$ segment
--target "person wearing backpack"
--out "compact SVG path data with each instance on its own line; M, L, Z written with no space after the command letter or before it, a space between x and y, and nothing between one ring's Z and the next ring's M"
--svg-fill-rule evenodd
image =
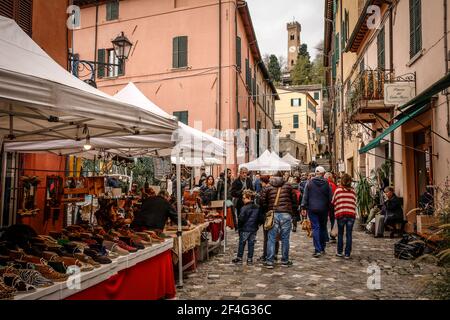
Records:
M304 216L308 215L311 222L313 233L313 242L315 250L313 257L318 258L325 254L326 244L328 237L327 223L328 219L328 214L330 210L332 198L332 191L327 180L323 179L326 171L323 167L320 166L315 169L316 176L312 179L309 182L306 186L301 205L302 209L302 215Z

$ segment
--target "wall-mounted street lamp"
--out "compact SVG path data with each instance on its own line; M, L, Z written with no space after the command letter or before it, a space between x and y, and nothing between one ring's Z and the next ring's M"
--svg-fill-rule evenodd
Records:
M120 67L120 64L108 63L100 62L96 61L80 60L77 56L72 53L69 60L72 64L72 73L78 77L79 72L84 70L88 70L91 75L90 79L84 80L86 82L94 87L96 87L95 75L98 68L106 68L110 70L117 67ZM116 38L111 41L114 51L115 55L120 62L124 63L128 58L132 48L133 44L124 34L122 31Z
M132 45L133 45L129 39L124 35L124 32L120 32L122 33L110 42L112 42L116 57L120 60L127 60L131 51Z

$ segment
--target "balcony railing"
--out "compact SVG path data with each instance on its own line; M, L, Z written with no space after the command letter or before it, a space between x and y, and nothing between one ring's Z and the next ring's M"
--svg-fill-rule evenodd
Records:
M350 118L354 118L355 115L361 113L376 113L379 108L379 112L383 112L390 107L384 106L384 87L385 83L389 82L392 77L392 72L381 70L366 70L361 72L351 85L347 94L347 114Z

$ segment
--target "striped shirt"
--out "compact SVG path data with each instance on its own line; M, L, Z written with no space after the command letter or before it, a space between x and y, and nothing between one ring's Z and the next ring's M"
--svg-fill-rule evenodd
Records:
M334 207L336 219L347 217L352 218L356 218L356 196L355 191L351 188L338 187L333 197L332 203Z

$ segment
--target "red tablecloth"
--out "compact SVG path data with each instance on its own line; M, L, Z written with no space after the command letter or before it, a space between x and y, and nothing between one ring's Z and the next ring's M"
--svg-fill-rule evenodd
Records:
M172 256L171 249L167 251L140 263L130 268L125 269L121 271L107 280L67 298L67 300L154 300L175 297L176 292L172 261Z
M211 222L208 228L208 231L211 233L212 241L215 242L219 240L223 240L223 228L224 224L223 221L221 222Z

